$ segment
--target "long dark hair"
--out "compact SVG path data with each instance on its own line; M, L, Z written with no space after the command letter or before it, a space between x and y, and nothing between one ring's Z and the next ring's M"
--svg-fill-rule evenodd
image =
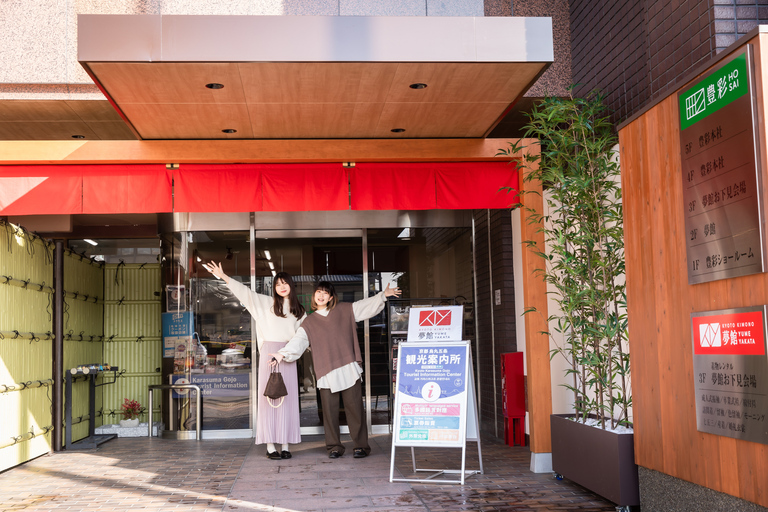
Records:
M294 316L299 319L304 315L305 311L298 298L294 281L288 273L284 272L278 272L273 279L272 293L274 301L273 310L276 315L283 318L287 317L287 313L283 311L284 298L277 294L276 289L279 280L283 281L290 286L290 293L288 297L290 313Z
M334 286L330 282L326 281L319 281L315 288L315 292L319 290L325 291L330 295L330 299L325 308L330 312L335 306L337 302L337 299ZM314 299L314 293L313 291L311 305L313 310L317 310L317 305Z

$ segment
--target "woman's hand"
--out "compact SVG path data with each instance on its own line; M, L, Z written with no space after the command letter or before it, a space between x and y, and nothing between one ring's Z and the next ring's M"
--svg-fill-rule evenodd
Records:
M276 354L267 354L272 357L272 358L270 362L270 366L273 367L277 366L279 363L283 361L284 357L283 355L279 353L274 353Z
M400 287L390 288L390 284L388 283L386 288L384 291L385 298L386 297L394 296L398 298L401 294L401 290L398 288Z
M223 271L221 264L212 261L209 263L203 263L202 265L205 269L216 277L223 280L225 283L229 283L229 278Z

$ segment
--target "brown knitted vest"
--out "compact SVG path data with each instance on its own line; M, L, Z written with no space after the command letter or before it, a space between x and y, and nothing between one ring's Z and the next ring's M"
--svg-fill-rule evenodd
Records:
M313 313L306 318L301 325L308 335L316 375L318 379L339 368L356 361L362 364L362 358L359 347L352 303L340 303L326 316Z

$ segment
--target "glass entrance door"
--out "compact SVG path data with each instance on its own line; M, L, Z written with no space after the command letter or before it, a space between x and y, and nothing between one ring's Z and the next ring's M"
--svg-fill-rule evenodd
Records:
M273 277L277 272L283 271L289 273L295 281L300 300L308 314L312 314L311 299L316 283L322 279L333 284L341 301L353 302L368 296L364 291L364 267L362 245L362 232L358 230L338 231L286 232L256 231L253 244L253 270L257 290L263 290L265 294L271 290ZM298 370L300 401L300 421L302 434L322 433L323 408L316 385L319 376L315 374L311 350L307 350L298 363ZM361 344L361 353L365 353L364 349L365 331L362 322L358 327L358 337ZM346 420L342 411L340 425L346 425Z

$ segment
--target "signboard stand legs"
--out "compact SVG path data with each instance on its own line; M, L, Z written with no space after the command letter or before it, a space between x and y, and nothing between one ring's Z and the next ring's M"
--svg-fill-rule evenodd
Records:
M469 348L466 342L444 342L440 343L404 343L401 347L400 362L398 366L395 420L391 454L390 482L410 482L456 484L464 484L467 477L483 473L482 456L478 425L479 419L475 398L474 379ZM464 392L429 402L411 398L406 395L414 390L424 396L436 375L434 367L439 365L423 364L423 379L413 379L413 374L419 374L418 363L410 364L407 355L411 350L414 354L410 361L418 361L417 352L424 354L439 353L446 346L459 348L462 362L459 374L451 369L444 373L455 383L461 382ZM417 468L415 450L417 446L431 447L462 448L461 469ZM424 478L394 478L396 446L410 446L413 472L418 473L434 473ZM477 441L479 469L466 470L466 445L467 441ZM442 436L443 432L449 432L447 428L440 430L440 426L450 423L446 416L454 412L459 415L458 424L460 430L455 438L448 435ZM417 439L418 433L429 430L431 433L428 439ZM438 479L445 475L460 475L459 479ZM437 427L430 430L418 426L423 424ZM403 390L410 384L408 391Z

